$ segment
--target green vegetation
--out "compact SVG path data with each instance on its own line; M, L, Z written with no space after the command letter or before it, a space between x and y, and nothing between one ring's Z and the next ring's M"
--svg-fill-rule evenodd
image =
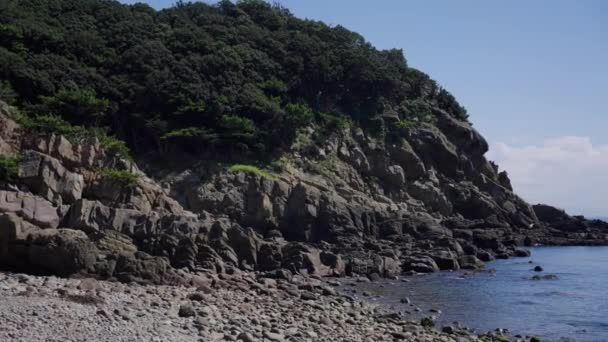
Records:
M12 182L16 180L18 176L19 170L19 158L11 157L0 155L0 182Z
M278 178L268 171L264 170L252 165L238 164L236 164L231 166L227 169L231 172L242 172L251 173L262 177L268 179L272 180L276 180Z
M505 336L496 336L496 338L495 339L500 342L510 342L509 338Z
M437 107L462 120L467 118L465 109L457 103L453 96L425 74L408 66L401 50L377 50L360 35L341 26L330 26L321 22L296 18L284 7L259 0L220 1L216 4L178 2L174 7L158 11L144 4L124 5L116 1L93 0L4 0L0 6L0 97L19 106L37 120L36 129L58 131L74 138L84 136L95 129L124 140L137 153L172 150L196 153L207 152L236 152L265 159L278 155L292 145L300 128L311 126L323 133L359 125L381 137L385 131L380 119L387 110L395 111L404 122L432 120L432 108ZM119 154L126 155L126 145L102 138Z
M530 341L531 342L541 342L541 339L538 337L535 336L531 338Z
M74 126L60 117L55 115L49 114L50 115L29 116L21 115L16 118L24 130L29 133L39 133L48 134L52 133L64 136L72 142L79 143L87 139L95 137L99 140L102 147L109 153L121 158L130 159L130 151L125 142L109 135L101 128L88 128L81 126Z
M104 177L108 178L120 184L128 189L133 189L137 187L139 183L140 176L127 170L108 169L104 169L101 173Z

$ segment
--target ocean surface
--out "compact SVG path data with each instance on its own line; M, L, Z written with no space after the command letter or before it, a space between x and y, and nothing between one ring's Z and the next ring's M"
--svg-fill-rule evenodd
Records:
M436 308L442 310L437 319L439 325L446 325L456 321L473 328L479 333L500 328L507 328L514 334L538 336L544 341L576 341L593 342L608 341L608 247L539 247L531 249L533 255L529 258L517 258L493 261L487 264L486 269L496 269L495 273L478 273L465 275L465 271L443 272L422 276L409 277L407 283L393 280L358 285L357 293L367 291L380 296L371 300L389 305L399 310L409 311L418 306L422 311L418 315L438 315L428 311ZM533 275L557 274L558 280L530 280ZM401 304L399 300L406 297L412 301L412 305ZM539 273L532 270L535 265L541 265L545 270Z

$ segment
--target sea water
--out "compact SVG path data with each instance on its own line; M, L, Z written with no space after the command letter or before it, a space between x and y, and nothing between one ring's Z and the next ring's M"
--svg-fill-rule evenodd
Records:
M408 277L409 282L385 281L360 285L359 293L364 290L380 296L374 300L405 312L418 306L426 316L437 315L437 324L442 325L451 324L455 321L476 329L479 333L505 327L515 334L538 336L544 341L586 341L593 342L608 341L608 247L539 247L531 249L531 258L515 258L487 263L486 268L496 272L476 273L465 271L442 272L423 276ZM533 275L557 275L556 280L532 280ZM412 305L399 303L405 296L412 301ZM540 265L545 271L537 273L532 269ZM430 308L442 310L439 315L429 312Z

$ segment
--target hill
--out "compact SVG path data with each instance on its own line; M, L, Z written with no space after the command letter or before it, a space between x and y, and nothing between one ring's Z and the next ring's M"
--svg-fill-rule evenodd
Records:
M395 276L404 272L428 272L462 268L477 269L490 259L529 255L516 247L534 244L606 244L606 225L574 217L546 205L531 206L513 193L507 173L484 157L489 145L468 121L465 109L444 89L420 71L410 68L400 50L378 51L357 34L342 27L294 18L286 9L259 1L221 2L216 5L178 3L174 8L158 11L141 4L129 6L106 0L7 0L0 5L0 77L2 81L0 124L0 221L7 229L0 234L0 264L5 268L62 275L85 275L146 283L180 283L200 274L227 274L236 270L265 272L265 276L289 279L291 274Z

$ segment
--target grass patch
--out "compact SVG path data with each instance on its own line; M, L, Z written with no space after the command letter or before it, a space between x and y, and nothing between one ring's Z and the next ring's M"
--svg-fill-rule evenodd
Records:
M497 336L496 339L497 341L502 342L510 342L509 338L504 336Z
M129 189L133 189L137 187L139 181L140 175L131 172L126 170L105 169L101 171L103 176L119 183L125 187Z
M0 155L0 182L12 182L16 180L18 176L19 166L19 158L4 156Z
M277 177L268 171L264 170L252 165L240 164L234 164L227 169L231 172L240 172L251 173L262 177L268 179L272 180L276 180L278 178Z

